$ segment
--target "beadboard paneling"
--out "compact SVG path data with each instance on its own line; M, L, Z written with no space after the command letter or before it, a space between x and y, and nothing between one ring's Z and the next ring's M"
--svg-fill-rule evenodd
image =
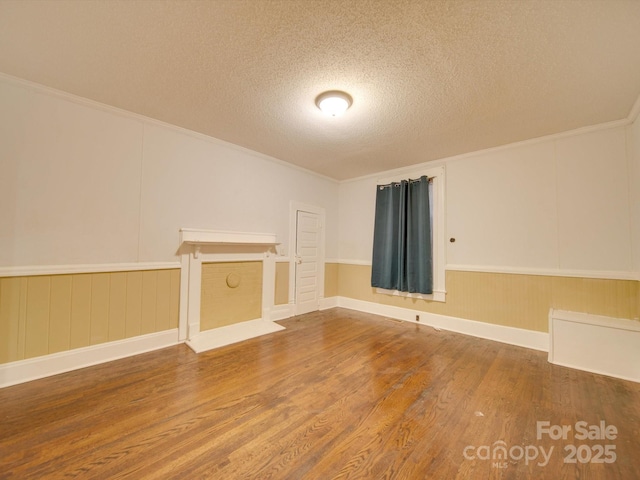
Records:
M261 261L247 261L243 262L215 262L202 264L200 327L201 331L250 320L262 318L262 294L263 266ZM236 288L230 288L226 282L227 276L233 273L239 276L240 282Z
M178 327L179 269L163 270L60 275L48 275L0 278L0 364L132 337L142 334L162 331Z
M376 293L370 285L371 266L339 264L339 278L338 295L351 298L494 324L544 332L548 332L548 316L550 308L631 319L639 318L639 282L630 280L612 280L478 272L446 271L446 302L432 302Z
M109 313L110 283L110 273L92 274L91 298L90 344L93 345L108 341Z
M276 268L275 291L274 305L280 305L287 304L289 300L288 296L289 294L289 262L276 262Z
M71 314L70 349L80 348L90 345L90 330L91 304L92 274L80 274L78 275L72 275Z
M20 312L26 309L21 309L21 298L22 284L26 283L26 279L13 277L0 279L0 363L4 363L24 357L24 343L21 339L20 331L24 329L24 319Z
M28 282L27 303L26 308L25 345L25 357L29 358L47 354L49 341L49 316L50 294L50 277L31 277Z
M145 334L152 333L155 329L155 328L157 293L157 276L155 271L144 271L142 277L142 314L140 323L141 327L141 334Z
M71 308L72 303L70 300L72 293L72 277L68 275L57 276L51 277L51 290L49 310L49 353L53 353L70 350Z
M334 297L338 295L338 268L339 264L335 263L325 263L325 268L324 297L327 298Z
M127 273L116 273L111 276L109 303L108 334L108 340L112 341L124 339L126 330L126 312L127 290Z
M127 297L125 319L125 333L126 337L131 337L141 335L142 301L142 294L143 276L141 271L128 273L127 290Z

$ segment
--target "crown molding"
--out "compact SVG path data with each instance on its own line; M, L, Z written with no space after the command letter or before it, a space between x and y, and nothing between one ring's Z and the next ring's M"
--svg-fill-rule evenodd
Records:
M394 169L379 172L340 181L340 184L380 178L381 176L389 177L412 171L423 169L433 168L457 161L463 160L477 156L508 150L541 143L548 142L588 133L624 127L632 123L633 114L637 117L640 112L640 96L638 101L637 101L628 117L623 119L582 127L575 129L530 139L498 146L470 152Z

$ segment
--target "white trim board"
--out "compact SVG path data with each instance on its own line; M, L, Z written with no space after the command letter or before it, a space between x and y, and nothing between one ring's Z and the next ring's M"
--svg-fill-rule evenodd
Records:
M428 300L429 301L442 302L446 302L446 290L438 290L434 289L432 294L413 293L402 291L396 290L392 290L376 287L376 293L384 295L395 296L407 298Z
M177 269L181 268L180 262L148 262L146 263L130 263L96 264L60 265L34 266L0 267L0 277L32 276L47 275L60 275L71 274L94 273L122 272L156 270Z
M287 304L274 305L271 309L271 320L276 321L286 319L294 316L295 308L294 304L287 303Z
M13 362L0 365L0 388L6 387L87 367L175 345L182 342L178 342L178 328L164 331L76 349Z
M200 332L185 342L195 353L199 353L246 340L285 329L286 328L273 322L260 319L256 319Z
M327 310L333 308L338 307L338 298L340 297L335 296L333 297L321 298L320 301L319 306L319 310L324 311L322 310Z
M366 266L372 266L372 260L368 260L348 259L339 259L332 263L335 263L347 265Z
M394 169L360 176L339 181L340 184L344 183L355 182L368 179L378 178L382 175L388 176L403 175L410 171L418 169L444 165L453 162L487 154L499 152L515 148L519 148L530 145L557 140L587 133L618 128L625 127L633 123L634 119L640 114L640 105L634 105L626 118L612 121L578 128L544 136L487 148L457 155L436 159L418 164L401 167ZM640 102L640 95L637 102Z
M640 382L640 322L632 320L550 309L549 316L550 347L548 357L549 362L558 365L631 381Z
M586 270L567 270L547 268L520 267L488 265L475 265L447 264L444 269L448 271L477 272L484 273L496 273L526 275L541 276L551 276L581 278L609 279L616 280L640 280L640 272L626 271L608 271ZM344 259L340 259L332 262L345 265L368 266L372 266L371 260Z
M262 261L262 307L261 318L266 321L271 320L271 310L273 306L275 295L275 261L276 255L272 253L276 238L273 234L209 231L182 228L181 233L181 253L182 267L180 297L180 314L179 321L180 339L194 340L200 332L200 324L202 266L203 263L215 263L229 261ZM194 345L200 345L197 341Z
M492 324L420 311L406 308L387 305L344 297L338 297L338 307L345 308L429 326L436 328L513 345L547 352L549 348L549 337L548 333ZM418 322L414 319L418 314L422 320Z
M235 245L277 245L277 239L275 234L267 233L224 231L211 230L187 228L180 228L180 244L185 243L197 245L199 244L210 245Z
M470 272L493 273L544 276L583 278L622 280L640 280L640 273L629 271L609 271L587 270L569 270L546 268L514 267L508 266L480 265L470 265L448 264L445 268L449 271L461 271Z
M296 261L297 237L297 215L299 211L303 211L317 215L320 223L320 243L318 247L318 259L321 266L317 273L317 295L319 303L324 296L325 270L326 260L325 261L326 243L326 211L324 207L320 207L292 200L289 206L289 250L288 255L291 260L289 263L289 286L288 295L290 302L294 308L294 314L298 312L298 307L296 303L296 271L297 265Z

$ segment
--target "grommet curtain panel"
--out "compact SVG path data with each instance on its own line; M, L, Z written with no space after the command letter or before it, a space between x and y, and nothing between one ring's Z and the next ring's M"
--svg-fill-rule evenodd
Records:
M377 186L375 217L371 286L380 288L412 293L433 294L432 240L429 198L429 180L425 175L416 180L406 180Z

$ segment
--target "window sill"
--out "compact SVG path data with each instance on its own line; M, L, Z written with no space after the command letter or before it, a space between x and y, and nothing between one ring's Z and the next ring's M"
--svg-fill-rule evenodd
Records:
M446 292L444 291L435 290L432 294L425 294L415 293L403 292L396 290L391 290L380 288L376 288L376 293L388 295L419 299L430 301L442 302L446 302Z

